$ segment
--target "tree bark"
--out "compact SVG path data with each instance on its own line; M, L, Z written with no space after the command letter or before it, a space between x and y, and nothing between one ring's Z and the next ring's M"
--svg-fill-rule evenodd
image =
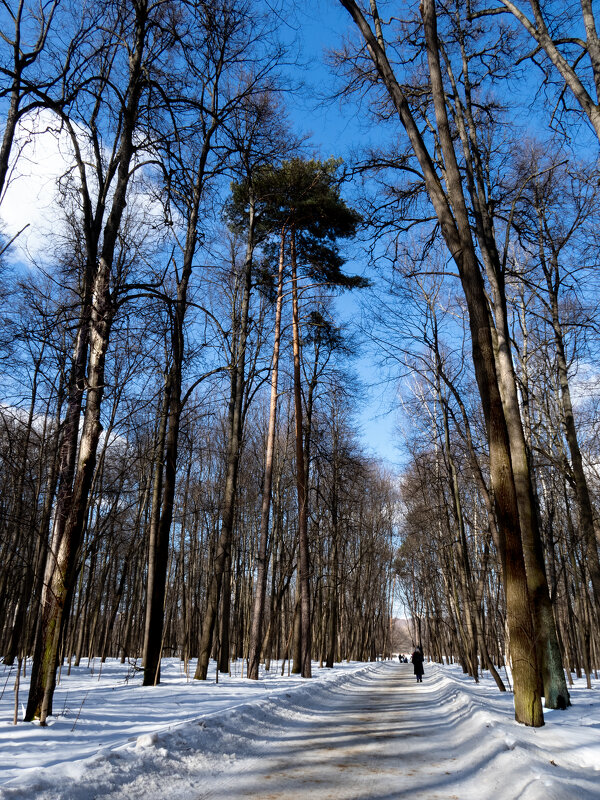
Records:
M543 252L541 252L541 261L545 274L550 302L551 320L554 336L557 367L559 380L563 423L570 454L581 527L586 550L586 564L592 585L596 618L600 622L600 562L594 524L593 510L577 434L568 374L568 368L558 302L558 263L556 257L553 257L553 264L548 264ZM555 279L551 279L554 273Z
M301 368L300 364L301 354L299 322L298 289L296 253L295 230L293 226L290 232L290 249L293 315L292 323L293 347L294 405L296 453L296 481L298 504L299 581L300 593L300 603L301 675L305 678L311 678L311 654L312 650L310 609L309 556L307 513L307 495L303 429L302 419Z
M421 6L432 90L440 145L444 156L447 198L408 104L386 56L354 0L339 0L351 16L364 37L368 51L393 101L424 175L426 188L438 218L443 236L458 268L468 308L474 367L486 424L490 453L490 469L494 494L501 550L515 689L515 716L518 721L531 726L543 726L543 716L538 684L534 635L519 528L519 522L506 423L499 391L484 287L472 238L469 220L447 115L439 58L436 13L434 0L423 0Z
M51 713L61 633L68 617L78 554L86 518L88 499L95 469L97 449L101 431L100 414L105 385L104 369L110 334L116 308L110 285L111 270L126 203L126 198L134 149L134 135L142 87L141 74L146 37L147 9L145 0L136 4L134 33L129 62L129 72L117 156L116 184L109 215L105 225L100 257L96 260L98 237L87 236L87 270L92 272L91 280L84 282L91 294L89 312L85 297L82 309L82 325L79 332L72 381L72 393L67 414L69 437L65 444L65 458L61 468L61 480L50 553L47 564L40 641L36 651L26 718L40 717L40 724L45 726L47 716ZM89 340L86 403L76 471L71 485L71 465L74 461L83 388L83 370ZM90 207L89 196L83 202Z
M462 144L467 170L467 182L475 212L476 228L479 243L489 282L492 287L495 322L490 319L500 394L507 426L528 587L532 610L538 666L540 670L541 691L547 708L566 708L570 702L564 674L545 567L543 544L539 527L535 493L521 416L511 349L504 277L494 233L494 226L486 197L486 184L472 104L472 93L469 74L469 61L461 30L459 34L462 59L462 77L465 93L465 101L463 105L450 61L446 56L446 64L454 96L454 117Z
M259 538L259 548L257 558L257 575L251 627L248 669L248 679L258 680L260 658L268 566L267 559L267 548L272 488L277 408L277 398L282 307L283 303L283 275L284 271L285 227L281 231L279 258L274 338L271 371L271 389L262 496Z
M168 555L168 539L160 536L161 503L163 488L165 445L168 424L170 401L170 376L166 374L164 387L162 391L155 445L151 511L148 538L148 565L146 589L146 606L143 651L144 674L143 685L152 686L160 683L160 661L162 637L163 632L162 628L166 574Z
M203 680L207 678L208 666L221 593L223 577L227 562L231 554L231 549L239 464L241 452L243 421L243 407L245 380L245 364L248 335L249 313L254 246L254 230L255 226L254 207L251 202L248 226L248 236L243 277L243 291L237 342L232 353L233 358L230 397L226 473L220 534L208 592L207 610L203 621L195 679Z

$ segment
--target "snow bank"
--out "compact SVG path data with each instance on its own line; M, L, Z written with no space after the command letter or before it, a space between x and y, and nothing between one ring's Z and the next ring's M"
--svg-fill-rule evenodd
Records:
M479 786L479 795L474 792L473 797L513 796L522 800L562 800L575 794L579 800L597 800L600 796L600 683L594 682L592 690L587 690L582 679L570 690L572 707L565 711L544 709L545 725L538 729L527 728L514 720L513 698L511 693L499 693L494 682L487 676L477 685L456 666L448 667L429 665L428 673L431 679L424 690L435 694L446 715L452 718L453 734L462 741L456 770L462 769L467 773L477 764L476 782ZM487 791L481 792L481 786L487 786ZM460 800L468 800L465 793Z
M413 684L409 666L391 662L343 665L327 671L314 667L314 679L307 681L295 676L280 677L276 670L254 683L242 678L240 673L218 678L220 683L191 681L177 660L164 661L160 687L141 687L141 674L131 674L117 662L81 668L62 680L54 702L57 713L47 728L21 723L13 728L9 684L0 703L0 799L33 798L44 800L130 799L151 800L238 796L246 777L259 775L262 763L287 746L293 751L323 718L348 695L361 690L367 698L375 686L388 692L395 729L390 734L395 778L391 772L385 795L355 794L342 788L331 797L406 797L397 776L403 769L412 791L422 796L468 800L519 798L523 800L559 800L576 795L579 800L600 798L600 683L587 691L581 680L572 691L573 707L566 711L546 711L546 726L534 730L515 723L511 693L500 694L489 677L476 684L457 668L427 664L424 684ZM335 751L340 742L333 736L324 749Z
M214 662L210 668L210 680L203 682L192 680L196 662L189 662L187 674L178 659L164 659L161 668L161 685L143 688L141 671L115 660L73 668L68 676L62 675L54 697L53 715L44 729L36 723L23 723L13 726L14 699L9 668L0 669L0 684L4 689L0 705L0 786L0 798L38 798L46 800L87 800L110 788L127 783L139 772L142 784L154 770L164 775L167 760L185 760L186 754L201 750L203 755L197 759L192 772L200 774L204 770L222 769L234 755L227 755L232 734L224 732L220 720L225 716L238 732L247 724L252 726L252 738L260 731L260 721L273 709L293 699L299 703L302 697L318 698L320 692L344 682L351 674L377 669L377 664L349 663L327 670L313 664L313 679L308 681L298 676L280 675L280 664L273 662L272 669L257 682L241 678L241 660L232 666L232 676L220 675L218 685L214 679ZM21 679L20 695L25 701L29 681ZM149 790L140 788L140 797L146 797Z

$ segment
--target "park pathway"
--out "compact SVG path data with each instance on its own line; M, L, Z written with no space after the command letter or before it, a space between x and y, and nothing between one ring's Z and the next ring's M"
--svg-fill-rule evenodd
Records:
M546 727L532 730L514 722L511 693L500 694L488 676L478 686L455 669L426 663L424 682L417 685L410 666L391 661L349 666L346 672L321 672L319 678L280 685L266 697L261 691L254 699L221 682L210 691L222 704L221 709L165 725L159 730L137 735L113 748L99 748L95 755L83 759L71 758L68 743L62 760L38 770L34 767L24 770L24 780L0 786L0 800L296 800L560 800L600 800L597 701L592 691L574 688L574 707L567 712L547 712ZM39 737L41 759L44 741L55 742L61 735L60 718ZM136 689L140 715L148 714L144 690ZM198 699L200 686L190 685L188 691ZM70 719L62 728L63 734L71 728ZM103 719L110 717L103 706Z
M473 771L465 775L458 763L465 747L464 729L457 743L452 730L462 716L432 675L428 685L427 668L424 683L417 684L410 665L389 663L384 670L368 672L354 679L350 686L335 689L318 704L308 701L305 709L296 709L283 726L271 731L268 725L256 731L260 749L240 760L219 786L198 797L225 800L236 798L260 798L264 800L331 800L367 798L388 800L418 796L419 800L465 800L469 798L504 797L499 785L496 794L489 794L473 782Z

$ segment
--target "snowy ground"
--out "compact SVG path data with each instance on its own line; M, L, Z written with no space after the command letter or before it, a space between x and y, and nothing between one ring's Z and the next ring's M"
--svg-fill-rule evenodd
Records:
M182 800L249 798L299 800L303 798L377 798L384 800L417 796L422 800L517 800L600 799L600 682L591 691L577 685L572 693L573 707L565 712L546 712L546 727L534 731L514 723L511 695L501 695L489 679L476 686L456 668L427 665L424 683L417 686L409 666L393 662L340 665L334 670L317 670L311 682L273 672L257 683L241 678L239 661L237 673L204 683L191 681L176 660L164 661L161 686L142 688L140 675L114 661L82 667L63 677L55 697L55 715L46 729L33 724L12 725L14 671L0 670L0 783L0 799L77 800L111 799Z

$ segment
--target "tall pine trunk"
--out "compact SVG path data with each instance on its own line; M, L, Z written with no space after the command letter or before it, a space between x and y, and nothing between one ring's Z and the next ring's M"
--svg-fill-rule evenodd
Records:
M277 408L277 397L283 296L284 253L286 232L284 226L281 231L274 337L271 373L271 390L263 485L262 493L256 587L253 608L250 638L248 670L248 678L257 680L259 673L260 652L262 637L268 568L267 557L267 550L272 488Z
M293 225L290 232L290 253L291 265L293 317L292 321L293 347L294 405L295 421L296 461L296 481L298 505L299 582L300 596L300 664L302 677L311 678L311 653L312 649L310 608L309 555L307 514L307 494L303 426L301 382L301 352L299 322L298 291L295 230Z

